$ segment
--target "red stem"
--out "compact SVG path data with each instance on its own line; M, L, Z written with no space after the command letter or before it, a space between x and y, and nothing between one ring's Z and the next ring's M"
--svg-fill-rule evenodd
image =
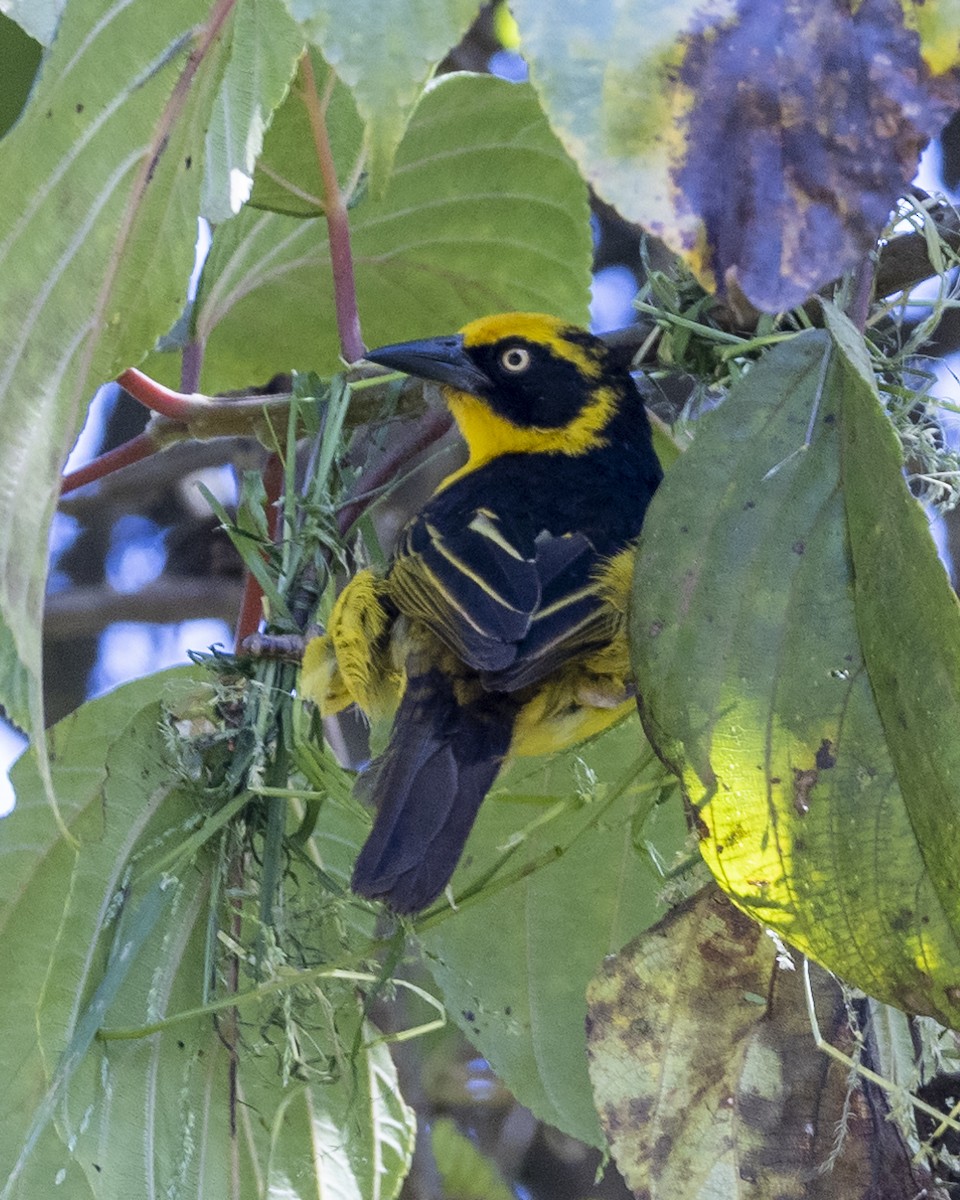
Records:
M61 482L61 496L88 484L101 479L123 467L142 460L156 452L158 447L152 438L146 433L142 433L129 441L101 455L83 467L64 476Z
M336 76L331 69L327 93L322 103L318 92L309 51L303 57L304 89L302 95L311 125L322 182L327 225L337 324L343 358L350 364L363 358L365 348L362 337L358 310L347 207L337 177L325 121L326 104Z
M434 408L427 411L417 423L410 436L394 439L390 452L377 466L365 472L357 483L363 488L363 493L346 501L337 513L337 524L339 532L344 535L377 497L376 493L378 489L394 480L402 467L444 435L452 425L453 418L447 409Z
M211 402L205 397L177 392L161 385L137 369L131 368L124 371L117 379L117 383L144 406L174 421L186 423L196 416L198 410L208 408Z

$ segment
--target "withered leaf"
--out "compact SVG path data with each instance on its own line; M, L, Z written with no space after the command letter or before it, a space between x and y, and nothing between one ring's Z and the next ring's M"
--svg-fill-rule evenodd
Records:
M946 123L960 99L955 76L945 76L936 85L922 64L918 37L904 26L902 6L894 0L867 0L857 5L831 0L802 4L741 2L736 20L721 28L706 29L690 38L680 78L696 98L687 126L688 155L675 176L683 195L704 222L713 273L720 282L732 276L749 299L763 311L791 308L871 250L898 193L913 177L923 145Z
M779 967L776 948L765 932L710 884L607 962L588 990L588 1041L591 1077L602 1123L618 1168L641 1200L705 1200L721 1196L734 1200L909 1200L919 1195L943 1199L925 1169L916 1165L888 1113L886 1094L859 1078L850 1093L848 1070L816 1049L805 1005L801 971ZM812 986L826 1035L842 1041L847 1023L837 984L821 969L812 967Z

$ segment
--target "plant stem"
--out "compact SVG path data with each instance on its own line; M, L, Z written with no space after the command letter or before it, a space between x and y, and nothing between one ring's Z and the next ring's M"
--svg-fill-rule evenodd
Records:
M342 355L349 364L363 357L365 348L362 338L357 303L348 214L345 199L339 185L325 121L326 109L336 77L331 69L323 100L319 95L310 55L307 51L302 61L304 84L302 95L310 122L323 186L324 207L327 223L336 315Z
M156 452L158 447L152 438L145 432L103 454L84 466L64 476L61 483L61 496L66 494L89 483L94 482L126 466L141 461Z
M187 422L197 414L198 410L209 407L212 402L206 397L178 392L163 386L138 370L131 368L124 371L117 379L117 383L141 403L153 411L176 422Z
M875 280L875 263L873 255L866 255L861 260L853 276L852 293L849 305L848 315L859 332L863 333L866 327Z
M187 393L194 393L198 390L203 358L203 343L191 339L183 348L181 364L181 389Z
M252 572L248 570L245 577L244 591L235 634L235 651L239 653L246 638L256 632L259 626L262 614L263 590ZM284 481L284 466L278 454L272 452L263 470L263 479L266 496L265 505L271 536L276 541L279 535L281 516L276 505L283 491Z

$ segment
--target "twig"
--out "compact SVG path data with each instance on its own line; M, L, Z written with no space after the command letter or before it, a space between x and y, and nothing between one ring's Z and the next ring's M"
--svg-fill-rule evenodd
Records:
M99 456L83 467L65 475L61 482L61 495L65 495L75 490L132 464L143 460L156 452L157 446L154 440L146 433L142 433L125 443Z
M200 342L191 339L183 348L181 363L181 387L184 392L195 392L199 385L203 357L204 345Z
M410 432L393 439L390 450L376 466L364 472L361 478L362 494L352 497L338 511L337 524L340 534L344 535L375 499L380 487L393 481L400 469L420 453L442 437L452 426L452 417L446 409L430 409Z
M150 410L178 423L188 423L214 403L209 397L172 390L158 383L137 369L131 368L123 372L117 379L117 383L132 396Z
M119 621L161 623L213 617L232 623L240 604L240 584L236 579L185 577L164 575L135 593L119 593L105 585L74 587L49 595L44 610L44 637L54 642L99 633L108 625Z
M853 276L848 314L852 322L861 334L865 331L875 284L876 265L875 256L871 254L862 258Z

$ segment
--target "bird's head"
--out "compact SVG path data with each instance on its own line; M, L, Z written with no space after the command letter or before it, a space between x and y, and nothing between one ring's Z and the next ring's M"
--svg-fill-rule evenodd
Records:
M626 388L637 398L626 372L614 365L604 342L586 331L552 316L527 313L508 313L474 320L456 334L391 345L366 353L369 361L442 384L445 398L467 442L473 468L503 453L543 453L582 454L607 443L606 429L618 411Z

